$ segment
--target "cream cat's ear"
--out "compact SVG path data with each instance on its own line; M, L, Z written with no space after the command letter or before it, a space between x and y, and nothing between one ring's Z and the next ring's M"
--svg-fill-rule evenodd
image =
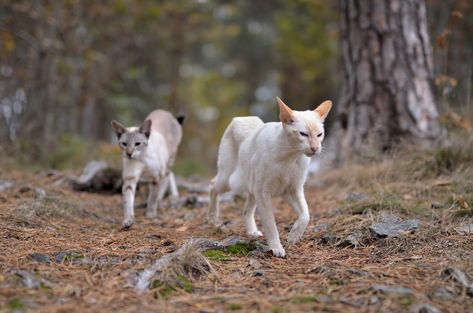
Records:
M149 138L151 130L152 121L150 120L145 120L143 124L140 126L139 131L139 132L143 134L148 138Z
M126 132L126 129L122 124L115 120L112 120L111 123L111 125L115 132L118 138L120 138L122 134Z
M294 122L293 115L293 110L288 107L279 97L277 97L277 101L279 106L280 112L279 117L281 122L286 124L290 124Z
M322 103L315 109L314 108L314 112L318 113L321 119L324 120L327 116L332 106L332 102L329 100L327 100Z

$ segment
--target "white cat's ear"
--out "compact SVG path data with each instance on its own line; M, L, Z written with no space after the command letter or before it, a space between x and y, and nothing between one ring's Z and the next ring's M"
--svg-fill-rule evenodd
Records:
M288 107L279 97L277 97L277 101L279 106L280 112L279 117L281 122L287 124L292 124L294 121L293 114L293 110Z
M143 124L140 126L139 131L139 132L143 134L148 138L149 138L151 130L152 121L150 120L145 120Z
M314 112L318 113L323 122L323 120L326 118L332 106L332 102L329 100L327 100L322 103L315 109L314 108Z
M115 120L112 120L111 123L111 125L115 132L118 138L120 138L122 134L126 132L126 129L122 124Z

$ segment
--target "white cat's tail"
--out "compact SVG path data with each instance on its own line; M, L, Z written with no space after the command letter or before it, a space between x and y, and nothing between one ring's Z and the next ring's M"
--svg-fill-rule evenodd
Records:
M248 138L264 124L260 118L253 116L247 117L238 117L234 118L225 131L219 146L217 166L218 170L217 174L211 182L210 187L210 199L209 208L207 214L207 221L217 226L219 222L219 202L218 198L219 194L229 191L229 178L234 171L237 165L239 149L243 141Z

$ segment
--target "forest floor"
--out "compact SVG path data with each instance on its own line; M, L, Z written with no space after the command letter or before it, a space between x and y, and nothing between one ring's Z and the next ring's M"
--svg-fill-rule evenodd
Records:
M158 221L147 220L142 209L136 209L136 222L129 231L121 230L120 194L113 195L76 192L60 182L65 173L11 169L3 168L0 179L13 183L0 192L0 312L255 312L473 312L473 143L464 139L457 145L426 151L406 150L389 158L331 169L321 174L309 177L306 187L306 195L311 213L311 221L301 241L292 247L286 244L287 234L296 217L290 208L278 199L274 201L276 219L287 254L286 258L276 258L258 248L265 239L253 240L245 236L239 201L226 203L222 207L223 227L217 229L204 223L206 204L199 206L188 190L182 189L181 194L188 201L178 208L160 208ZM204 260L198 251L185 258L177 258L164 270L177 275L157 274L147 289L140 293L135 287L137 276L161 257L177 250L190 238L221 240L235 235L247 241L232 248L204 252ZM369 226L382 220L389 213L403 220L418 219L419 225L415 230L384 238L374 235ZM197 259L210 262L201 273L191 264ZM198 185L206 186L206 181L194 181ZM141 193L139 202L145 198Z

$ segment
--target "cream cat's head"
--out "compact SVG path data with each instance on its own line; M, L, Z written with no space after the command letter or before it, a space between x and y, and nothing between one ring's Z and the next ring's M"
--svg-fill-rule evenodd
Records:
M129 159L138 158L146 148L148 144L149 137L151 132L151 120L147 120L139 127L131 127L127 128L117 121L113 120L111 124L116 134L118 139L118 143L123 152L123 156Z
M329 100L325 101L312 111L296 111L291 109L279 98L277 98L280 111L279 117L285 131L291 139L294 144L296 149L309 157L322 152L322 142L324 138L324 121L330 110L333 103Z

